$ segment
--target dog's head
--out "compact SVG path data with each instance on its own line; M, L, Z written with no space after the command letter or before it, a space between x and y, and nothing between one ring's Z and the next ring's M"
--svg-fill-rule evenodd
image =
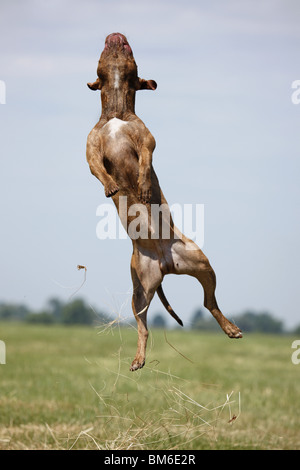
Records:
M125 36L120 33L113 33L108 35L105 41L105 46L98 63L97 73L98 77L94 83L87 83L88 87L93 90L100 90L106 88L123 88L133 90L135 91L145 89L155 90L157 86L156 82L153 80L146 80L138 78L137 67L133 55L132 50Z

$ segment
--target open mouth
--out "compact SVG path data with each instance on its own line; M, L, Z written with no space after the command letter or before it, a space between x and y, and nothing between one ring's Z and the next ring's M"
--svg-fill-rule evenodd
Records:
M104 50L114 49L118 48L125 51L128 54L132 54L132 51L130 46L126 38L123 34L119 33L113 33L106 37Z

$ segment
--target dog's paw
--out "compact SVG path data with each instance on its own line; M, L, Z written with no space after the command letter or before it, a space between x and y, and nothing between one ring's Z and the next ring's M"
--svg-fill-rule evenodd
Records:
M140 360L134 359L134 360L131 365L130 370L131 371L135 371L139 369L143 368L143 367L145 364L145 360Z
M111 197L116 194L119 190L119 188L117 184L113 182L112 182L105 186L105 193L106 197Z
M229 321L224 330L224 331L228 336L229 338L238 339L243 337L242 331L235 325L230 322Z

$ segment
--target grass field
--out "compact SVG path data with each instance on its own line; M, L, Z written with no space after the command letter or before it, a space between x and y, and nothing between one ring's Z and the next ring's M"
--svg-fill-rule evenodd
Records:
M98 328L51 326L36 326L4 322L0 326L0 339L6 343L6 364L0 366L0 449L148 449L152 450L183 449L300 449L300 365L294 365L291 360L293 337L247 335L241 340L230 340L222 333L203 333L180 330L167 331L151 330L146 366L140 371L130 372L129 367L135 353L137 334L133 328L109 328L105 330Z

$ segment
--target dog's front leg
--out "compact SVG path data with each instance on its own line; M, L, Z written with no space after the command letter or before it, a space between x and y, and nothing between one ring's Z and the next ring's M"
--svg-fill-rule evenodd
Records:
M152 161L152 154L154 150L155 146L155 141L152 135L149 133L142 146L139 156L139 173L138 182L139 198L142 202L146 203L150 202L152 193L151 183Z
M95 150L94 148L90 149L88 147L87 154L87 161L88 161L91 173L103 184L106 197L110 197L117 193L119 189L118 185L113 179L107 172L103 162L103 157L100 151Z

